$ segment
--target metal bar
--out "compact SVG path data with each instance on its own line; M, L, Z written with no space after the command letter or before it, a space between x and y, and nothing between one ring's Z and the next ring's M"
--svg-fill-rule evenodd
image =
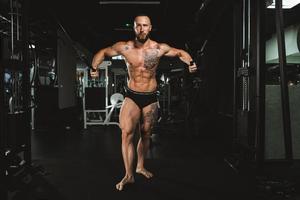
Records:
M234 5L234 13L233 17L234 29L233 34L234 32L234 63L233 68L234 66L233 75L233 79L234 77L233 84L233 133L234 141L238 139L237 125L237 121L238 99L238 75L237 77L238 70L241 64L241 58L240 53L242 49L241 46L241 37L242 33L241 32L242 26L241 15L242 15L240 6L242 6L238 3L237 3L235 4Z
M201 15L204 14L207 9L207 7L212 0L204 0L204 1L196 12L195 14L196 18L196 23L198 23L200 18L201 18Z
M4 16L0 14L0 20L7 21L5 22L11 23L11 20L8 19Z
M20 39L20 26L19 17L20 19L19 11L18 6L19 8L19 4L18 0L16 0L16 15L15 13L16 21L16 26L17 24L16 29L16 40L19 41Z
M87 85L88 84L84 84L83 86L83 90L82 105L83 113L84 125L84 129L88 128L87 127L87 118L86 107L85 103L87 102L85 101L86 95L85 89Z
M31 127L30 122L31 117L30 98L31 89L30 80L30 72L29 51L29 31L28 20L29 11L28 13L29 6L29 1L27 0L23 0L22 2L22 6L21 10L22 16L21 24L22 28L22 49L23 65L24 69L23 74L23 85L22 89L23 101L23 106L25 118L25 123L24 132L26 140L25 142L24 161L25 159L27 167L31 166L32 159L31 154Z
M102 110L84 110L87 112L101 112L105 113L106 111L106 109Z
M250 55L251 33L250 34L251 30L251 0L248 0L248 4L247 9L248 7L247 14L247 61L245 67L245 68L249 68L250 66ZM246 111L250 111L250 78L248 75L246 78L247 86L246 101L248 110Z
M105 82L105 91L106 89L105 93L106 97L105 98L105 103L106 107L105 108L106 112L105 113L105 117L107 117L108 113L108 108L107 110L108 104L108 100L109 96L108 98L109 93L108 95L109 80L108 70L108 66L106 66L105 69L105 78L106 76L105 80L106 84Z
M13 58L14 52L14 15L13 4L13 0L10 0L10 6L11 12L10 10L11 14L10 12L11 18L11 58Z
M281 95L282 111L283 127L285 150L285 156L286 160L291 161L292 161L293 157L292 145L291 128L290 112L289 103L289 98L287 82L286 77L286 58L285 39L284 35L283 18L282 4L282 0L277 0L275 1L276 23L276 30L278 46L279 63L280 71L280 77Z
M242 14L243 21L243 25L242 44L243 54L245 53L246 49L248 50L248 25L248 10L250 9L248 6L248 2L250 1L244 0L243 1L243 16ZM249 110L248 101L248 93L249 87L248 85L249 81L248 77L246 77L242 76L242 88L243 86L242 95L242 109L243 111L247 111ZM244 54L242 60L242 68L246 68L248 67L248 63L246 59L247 58ZM250 52L246 52L248 53Z
M246 11L246 0L243 0L243 12L242 16L243 20L243 27L242 42L242 48L245 49L246 45L245 35L246 31L246 28L244 24L246 20L246 13L245 15Z
M265 13L265 2L260 0L256 0L254 8L255 9L253 13L255 20L254 26L255 30L255 45L254 49L255 53L254 52L256 67L256 85L255 98L256 96L255 103L256 107L255 137L255 145L257 150L256 155L256 162L259 170L262 171L264 162L265 144L265 39L264 35L265 29L264 31Z
M8 197L8 191L6 179L6 175L5 156L5 129L4 127L6 123L5 122L5 114L7 114L7 112L5 112L5 104L4 100L5 96L4 83L4 65L3 67L1 62L0 65L0 111L1 109L0 116L0 186L1 184L0 191L0 199L6 200ZM0 62L2 58L0 56Z

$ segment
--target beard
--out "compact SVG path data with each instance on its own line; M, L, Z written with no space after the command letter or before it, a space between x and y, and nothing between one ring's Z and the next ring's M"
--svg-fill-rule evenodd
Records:
M143 35L137 35L136 40L141 43L145 43L149 38L149 34L145 35L143 38Z

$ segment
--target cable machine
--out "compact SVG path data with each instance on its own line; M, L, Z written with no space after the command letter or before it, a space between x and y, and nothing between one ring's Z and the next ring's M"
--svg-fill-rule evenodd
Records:
M108 68L112 68L112 61L104 61L98 66L100 76L95 79L89 79L89 68L84 68L82 71L83 76L82 79L82 101L83 111L84 125L84 129L86 129L88 125L120 125L117 119L113 119L113 115L117 108L120 108L122 103L124 99L122 92L117 89L118 82L120 74L124 77L122 73L119 74ZM112 78L110 78L110 74L114 73L113 74Z
M234 134L233 142L235 146L235 151L241 153L236 161L229 163L237 171L237 166L241 160L254 161L259 171L263 170L264 164L266 159L265 155L266 141L265 129L266 115L266 75L266 45L264 25L265 19L266 1L257 1L243 0L235 3L234 8L234 89L233 120ZM282 106L282 117L285 152L285 161L292 161L293 157L291 131L290 123L291 123L290 117L289 100L286 77L286 67L284 33L283 31L282 0L276 0L276 8L275 12L276 32L277 37L280 72L281 100Z

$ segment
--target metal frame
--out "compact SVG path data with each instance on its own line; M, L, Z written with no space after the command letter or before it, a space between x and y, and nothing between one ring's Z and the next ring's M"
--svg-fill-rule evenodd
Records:
M108 67L112 65L112 61L105 61L101 63L101 64L98 68L105 71L105 109L101 110L96 110L86 109L86 102L85 98L86 93L85 90L88 85L88 78L89 68L86 69L84 77L85 77L83 88L83 93L82 104L83 108L84 124L84 129L86 129L88 125L116 125L120 126L118 122L111 122L110 119L112 112L115 108L115 106L110 106L108 101L109 97L108 90L109 82ZM87 117L88 113L104 113L105 118L103 119L100 114L100 116L99 120L89 120L89 122Z
M264 155L265 151L265 72L266 74L265 65L265 35L264 37L265 29L265 1L255 0L253 3L254 20L255 22L253 34L255 35L253 43L253 64L255 67L255 78L256 76L255 85L255 104L256 108L255 117L256 121L255 122L255 139L256 153L255 157L256 163L260 173L263 171L264 163L265 159Z
M285 154L286 160L292 162L293 160L293 151L292 144L291 125L290 112L289 99L289 95L287 82L286 77L286 58L285 39L284 34L283 17L282 4L282 0L275 0L276 32L277 36L278 48L279 59L280 75L281 96L282 108L283 130L284 138L285 150Z
M257 0L252 1L248 0L244 0L236 5L234 23L235 27L234 62L234 106L233 110L234 116L234 139L240 143L239 134L246 132L248 137L254 134L254 138L250 138L253 144L248 141L248 147L254 150L255 155L254 159L259 169L263 169L265 158L264 154L265 150L265 87L265 43L264 32L265 6L265 2ZM282 0L276 0L276 28L280 69L280 78L282 110L282 114L284 130L285 158L286 161L293 161L293 157L291 131L291 126L288 89L287 84L285 67L286 63L283 25ZM241 124L241 130L237 130L238 119L245 117ZM238 91L238 84L242 82L242 91ZM238 115L238 111L242 112L243 116ZM251 117L255 117L255 121L250 120ZM249 97L256 97L253 101ZM252 58L248 57L252 53ZM240 20L239 16L243 17Z
M256 162L258 168L262 169L264 160L265 108L265 70L264 66L265 62L265 46L264 29L265 7L265 2L258 0L251 1L249 0L243 0L234 4L234 17L233 21L234 25L234 60L233 107L233 143L234 147L239 149L239 159L249 159L249 155L251 155L250 159ZM255 117L255 121L251 120ZM247 158L243 157L247 154Z

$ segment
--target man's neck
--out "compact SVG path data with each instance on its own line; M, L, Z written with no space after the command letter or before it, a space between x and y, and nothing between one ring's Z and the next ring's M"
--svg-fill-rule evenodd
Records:
M144 43L137 40L137 38L135 38L134 43L135 47L140 48L147 46L150 42L150 41L149 37Z

